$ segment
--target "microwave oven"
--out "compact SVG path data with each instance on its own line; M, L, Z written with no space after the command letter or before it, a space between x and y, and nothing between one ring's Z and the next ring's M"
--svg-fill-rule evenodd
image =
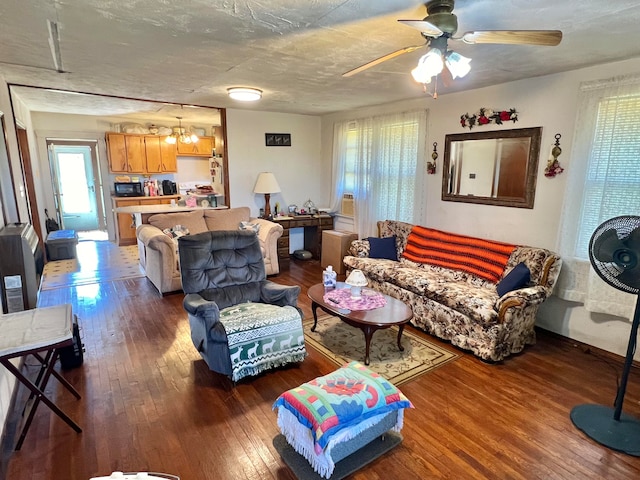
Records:
M114 182L114 190L115 196L120 197L133 197L144 196L141 182Z

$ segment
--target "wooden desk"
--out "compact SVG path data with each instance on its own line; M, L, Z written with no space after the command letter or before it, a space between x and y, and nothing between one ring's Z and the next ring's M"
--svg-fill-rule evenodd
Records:
M280 224L284 229L283 234L278 241L278 260L280 268L288 268L290 259L290 238L289 234L291 228L304 228L304 249L310 251L314 259L320 259L321 253L322 231L333 229L334 221L333 216L326 214L320 214L318 215L301 215L281 217L275 217L273 221Z
M82 432L81 428L46 396L45 391L49 379L52 374L77 398L81 398L79 394L54 368L60 348L73 345L73 338L72 334L73 322L71 304L65 304L57 306L33 309L4 315L0 315L0 363L4 366L24 385L31 391L27 405L23 413L24 423L15 451L20 449L33 419L38 405L41 401L77 432ZM10 359L31 355L39 361L41 366L35 382L31 381L12 363Z

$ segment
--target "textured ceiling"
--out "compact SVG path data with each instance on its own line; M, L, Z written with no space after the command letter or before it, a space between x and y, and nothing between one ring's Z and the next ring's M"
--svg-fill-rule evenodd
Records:
M422 19L426 14L423 3L409 0L284 0L242 1L206 0L1 0L0 13L0 72L8 83L197 105L307 114L319 114L423 96L422 88L409 75L423 50L400 56L347 79L341 73L402 47L425 43L419 32L396 22L397 18ZM472 70L466 78L457 80L448 88L439 85L439 95L640 56L640 3L636 0L457 0L454 12L458 17L458 35L470 30L513 29L560 29L565 36L558 47L473 45L450 41L449 47L472 59ZM90 96L70 96L43 90L25 89L15 90L31 110L108 115L159 108L159 105L96 100ZM247 105L228 99L226 89L232 86L251 86L264 90L263 100ZM57 72L49 44L48 20L58 23L62 73ZM158 112L175 117L175 109Z

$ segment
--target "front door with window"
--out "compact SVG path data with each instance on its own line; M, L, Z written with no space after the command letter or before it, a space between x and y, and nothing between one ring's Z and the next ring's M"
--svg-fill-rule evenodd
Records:
M96 230L100 228L100 219L96 194L96 176L94 170L94 159L92 153L93 145L62 145L50 143L51 158L54 177L54 188L57 199L57 208L65 229L80 231Z

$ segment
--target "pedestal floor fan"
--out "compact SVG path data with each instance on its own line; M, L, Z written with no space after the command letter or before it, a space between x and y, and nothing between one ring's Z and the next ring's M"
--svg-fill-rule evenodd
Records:
M591 238L589 246L590 261L597 274L608 284L620 290L638 295L640 291L640 216L621 216L607 220L596 229ZM640 456L640 420L622 412L622 408L629 374L632 364L637 342L638 328L640 321L640 296L638 296L636 304L624 366L613 408L607 406L586 404L573 407L570 417L574 425L595 441L612 449L636 456Z

